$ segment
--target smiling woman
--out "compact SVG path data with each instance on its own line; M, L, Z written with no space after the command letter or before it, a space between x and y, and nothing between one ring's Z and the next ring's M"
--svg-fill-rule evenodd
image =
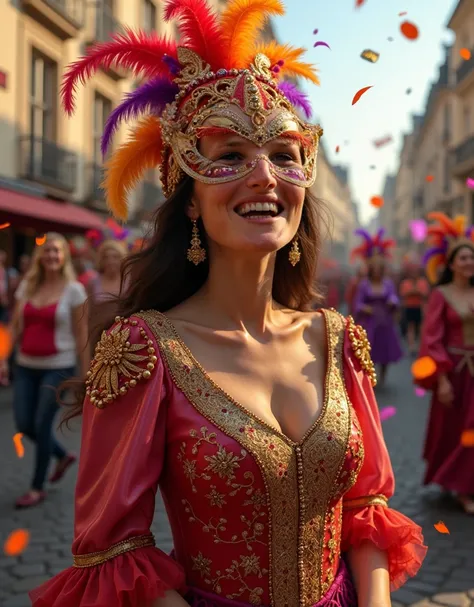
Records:
M159 164L166 201L156 212L155 229L145 249L128 258L123 272L130 286L124 297L104 306L115 318L101 324L93 338L98 344L84 387L85 397L71 413L83 412L83 445L77 489L74 566L32 593L34 607L176 607L187 605L206 607L316 607L390 606L389 593L417 571L425 554L420 528L387 505L395 486L373 392L375 379L366 336L353 322L330 310L313 311L316 264L322 242L320 225L323 208L309 191L315 180L320 127L300 120L299 109L309 109L303 94L285 85L284 76L301 76L318 83L314 67L300 60L304 50L272 42L263 46L257 41L267 16L284 13L280 0L230 0L219 19L204 0L165 0L165 18L178 18L183 46L177 48L168 41L129 32L94 48L70 70L63 91L69 110L76 81L111 60L149 74L150 80L113 112L104 136L104 150L121 117L147 113L127 144L111 155L105 185L111 210L124 219L127 193L145 168ZM157 549L150 528L158 485L164 497L175 546L171 556Z

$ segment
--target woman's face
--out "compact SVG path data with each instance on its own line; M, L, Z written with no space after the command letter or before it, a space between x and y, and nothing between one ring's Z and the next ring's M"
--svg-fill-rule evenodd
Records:
M375 259L371 261L370 270L371 277L374 279L379 279L383 277L385 270L385 264L383 260L381 259Z
M115 274L119 274L122 260L122 255L116 250L112 248L106 248L102 255L102 264L103 272L110 275Z
M258 157L254 170L241 178L225 183L211 184L195 181L193 199L189 212L191 219L202 217L210 249L219 251L230 250L242 253L262 255L275 252L290 242L294 237L300 223L305 195L305 188L285 181L271 171L271 164L260 156L265 155L273 165L289 168L302 165L299 141L282 138L272 140L261 147L237 135L228 134L202 137L200 148L201 154L223 166L234 166L252 162Z
M50 272L59 272L63 269L65 258L63 246L61 242L57 240L47 240L42 247L40 261L45 271Z
M470 279L474 277L474 250L467 246L462 246L456 253L453 259L450 267L454 275L464 279Z

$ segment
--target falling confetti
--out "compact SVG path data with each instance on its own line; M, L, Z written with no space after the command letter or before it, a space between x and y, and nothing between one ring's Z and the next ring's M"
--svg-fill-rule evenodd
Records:
M11 334L7 326L0 324L0 360L4 360L9 357L12 349L12 339Z
M461 445L465 447L474 447L474 429L469 429L471 430L466 430L462 432L461 439Z
M415 242L422 242L425 240L427 233L427 226L426 222L422 219L409 220L409 227L412 237Z
M440 533L444 534L448 534L450 533L443 521L439 521L438 523L434 524L434 528Z
M381 208L384 204L384 198L380 196L373 196L372 198L371 196L370 203L371 205L376 208Z
M373 143L376 148L379 148L384 146L392 142L394 138L390 135L388 135L384 137L377 140L374 140Z
M474 190L474 179L472 178L467 178L466 183L467 187Z
M391 406L383 408L380 412L380 419L382 422L392 417L396 414L396 408L392 406Z
M408 88L406 89L406 93L407 95L411 94L412 90L412 88Z
M352 103L352 105L355 105L359 100L363 94L373 87L373 85L359 89L361 90L357 91L353 98Z
M425 396L426 392L423 388L417 386L416 388L415 386L415 394L417 397L421 397Z
M314 36L315 35L317 34L319 30L317 29L316 28L313 32Z
M43 237L36 237L35 241L37 246L41 246L45 243L46 239L46 236L41 236Z
M401 12L397 15L400 17L405 15L408 13L405 11L403 12Z
M376 165L370 165L370 169L372 170L376 169Z
M418 27L414 24L408 21L404 21L400 26L400 30L403 35L409 40L416 40L419 36L419 31Z
M324 46L330 49L330 48L329 44L323 41L316 41L313 46L316 47L320 46Z
M393 37L389 37L386 39L390 42L393 42L394 38Z
M335 149L335 152L338 153L339 153L340 149L340 147L338 144Z
M434 178L434 177L435 176L430 174L425 177L426 182L433 182Z
M12 224L9 223L3 223L5 224L0 224L0 230L7 228Z
M16 433L13 437L13 442L15 447L16 453L19 458L23 458L24 456L24 447L22 443L23 433Z
M28 545L30 540L30 534L28 530L23 529L19 529L12 532L7 538L4 544L4 553L8 556L17 556L24 552Z
M357 8L363 5L365 1L366 0L356 0L356 6L355 4L356 8Z
M459 52L460 56L465 60L467 61L471 59L471 52L469 49L465 48L461 48Z
M380 56L380 54L370 49L366 49L361 53L360 57L372 63L376 63L378 60Z
M434 360L429 356L425 356L418 359L412 364L411 371L414 378L418 380L426 379L435 373L436 369L436 364Z

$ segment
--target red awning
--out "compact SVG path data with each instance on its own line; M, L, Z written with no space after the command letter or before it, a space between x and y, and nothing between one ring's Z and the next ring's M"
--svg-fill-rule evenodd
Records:
M104 228L104 222L97 214L76 204L65 202L59 202L5 189L0 189L0 214L2 222L11 222L12 226L19 224L26 227L30 225L34 227L40 225L45 230L70 231L85 231L91 229L96 229L100 230Z

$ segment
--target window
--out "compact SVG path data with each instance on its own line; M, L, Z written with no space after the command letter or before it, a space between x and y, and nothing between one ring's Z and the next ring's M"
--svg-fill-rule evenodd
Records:
M112 104L110 100L96 92L94 99L93 133L93 151L94 163L98 165L102 164L101 141L101 137L104 129L105 123L112 110Z
M147 32L153 32L156 28L156 7L152 0L142 0L143 4L142 3L143 10L142 19L142 23L143 29Z
M463 115L463 123L464 137L466 137L470 134L471 130L471 109L469 105L464 106Z
M444 161L443 190L445 194L449 194L451 189L451 155L447 151L444 157Z
M55 62L45 56L35 49L33 49L32 54L31 73L30 96L30 132L34 138L45 139L52 142L56 141L57 130L56 126L57 94L57 66Z

